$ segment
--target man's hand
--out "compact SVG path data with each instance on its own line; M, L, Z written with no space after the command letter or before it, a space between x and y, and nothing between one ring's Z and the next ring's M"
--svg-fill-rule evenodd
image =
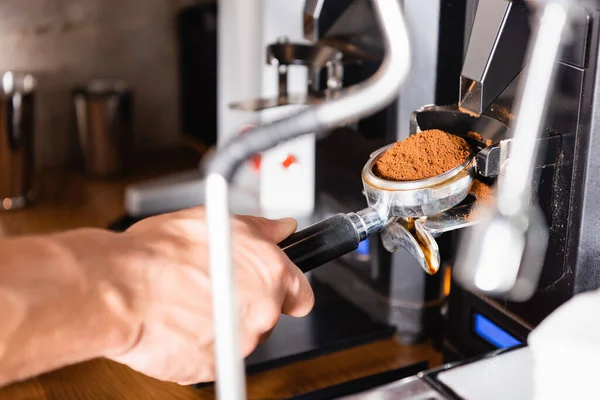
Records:
M187 384L214 380L215 357L213 351L214 338L213 333L210 275L208 257L207 230L203 207L147 219L133 226L120 237L117 261L111 273L114 277L123 277L119 285L125 285L135 315L139 316L139 335L131 348L107 356L140 372L158 379ZM236 217L232 224L233 246L233 260L236 275L243 356L250 354L264 337L272 330L282 313L297 317L305 316L313 307L314 297L306 277L286 256L277 244L296 230L295 220L275 221L252 217Z

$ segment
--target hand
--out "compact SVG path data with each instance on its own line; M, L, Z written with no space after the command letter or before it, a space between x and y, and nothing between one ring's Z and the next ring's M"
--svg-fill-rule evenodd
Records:
M127 258L118 263L124 268L118 276L124 276L135 312L139 317L139 337L133 346L121 354L107 354L108 357L154 378L185 384L213 381L215 377L214 339L208 257L207 230L203 207L151 218L139 222L121 235L120 247ZM286 256L277 244L296 230L296 222L290 219L275 221L259 218L237 216L232 223L233 249L233 262L235 269L243 355L247 357L274 327L282 313L301 318L309 313L314 303L313 293L305 276Z

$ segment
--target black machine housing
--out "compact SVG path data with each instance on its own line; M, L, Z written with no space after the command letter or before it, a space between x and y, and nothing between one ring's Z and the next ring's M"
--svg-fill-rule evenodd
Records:
M407 342L418 342L440 331L441 316L440 309L443 303L442 275L427 276L408 252L402 250L390 255L382 246L378 237L371 237L355 251L328 265L312 271L313 278L327 285L343 297L368 313L374 319L394 326L399 336ZM409 93L399 95L398 99L376 115L359 121L354 128L340 128L316 143L316 188L318 213L314 216L317 221L338 213L353 212L366 207L361 178L362 168L372 152L386 145L402 138L402 131L408 131L410 113L423 104L412 105ZM468 0L440 0L429 2L418 0L408 0L404 2L405 11L410 9L410 14L432 19L437 31L419 34L425 36L431 34L436 38L428 37L428 48L414 49L435 60L435 68L428 74L420 74L419 66L414 66L409 81L418 85L419 80L434 82L430 100L431 104L456 104L459 96L459 80L464 53L465 21ZM349 86L369 78L379 67L381 59L368 58L358 62L354 60L344 64L344 87ZM323 2L323 13L343 20L343 12L337 0ZM322 22L319 40L323 40L333 23ZM347 8L362 2L368 4L368 0L345 1ZM417 28L420 21L412 19L408 24ZM357 41L363 43L369 42L372 38Z
M597 6L592 8L577 7L570 28L572 36L565 44L557 68L557 76L544 126L545 132L540 142L542 154L537 164L532 196L541 206L549 227L549 243L537 292L530 300L520 303L490 298L465 290L453 281L448 299L444 330L444 346L446 362L482 354L491 350L513 345L517 342L526 343L528 333L558 307L578 293L600 288L600 238L597 221L600 216L600 205L595 198L600 188L597 173L600 162L595 154L599 151L600 119L598 102L600 90L597 78L600 37L600 13ZM484 115L492 115L499 109L503 109L509 125L513 119L515 95L521 72L484 111ZM515 339L512 344L494 341L492 336L482 335L476 328L476 319L483 316L501 332ZM511 63L510 54L498 54L495 62L500 66ZM519 28L506 24L498 35L510 36L510 30ZM455 248L457 237L461 233L455 233L449 249ZM532 8L523 8L531 18ZM523 42L530 37L522 37Z
M446 362L475 356L506 346L480 334L476 328L476 316L485 318L498 332L513 339L513 343L525 343L528 333L555 309L578 293L600 287L600 233L597 227L600 220L600 204L596 198L600 190L599 159L596 155L600 149L600 110L596 104L600 96L597 75L600 40L600 7L590 2L576 10L571 29L572 37L564 47L557 68L557 82L553 91L541 145L542 154L536 168L533 197L541 206L550 229L550 240L537 292L528 302L517 303L494 299L464 290L453 280L449 284L443 271L451 272L460 231L442 235L438 240L445 268L437 276L425 276L407 253L389 254L381 246L377 238L330 266L314 271L315 279L327 284L351 301L368 311L377 319L385 320L396 326L399 335L409 342L434 337L442 338ZM358 133L340 129L317 144L317 193L322 219L334 213L355 211L365 206L360 177L360 170L372 151L398 139L398 114L403 100L401 95L399 100L377 115L358 124ZM482 114L510 126L515 117L515 98L525 62L524 44L529 39L532 10L530 4L515 1L506 21L496 33L496 47L486 55L490 69L482 84L490 90ZM491 2L506 2L506 0L440 0L435 105L455 105L459 102L461 78L471 38L481 33L472 32L477 11ZM351 66L345 76L345 86L367 78L378 66L372 62Z

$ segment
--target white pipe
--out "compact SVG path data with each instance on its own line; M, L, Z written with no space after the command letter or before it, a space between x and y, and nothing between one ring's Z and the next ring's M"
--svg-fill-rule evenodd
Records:
M236 308L237 300L235 290L235 272L232 265L231 248L231 231L228 192L228 184L225 178L217 174L209 174L206 180L206 216L209 235L209 259L211 268L212 298L213 317L215 334L215 354L217 377L217 398L222 399L241 400L246 398L245 373L243 360L240 354L241 339L239 335L238 313Z

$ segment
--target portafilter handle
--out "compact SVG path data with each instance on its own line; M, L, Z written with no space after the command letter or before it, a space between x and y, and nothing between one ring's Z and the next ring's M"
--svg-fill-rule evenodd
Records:
M320 266L336 259L357 249L360 243L372 234L378 232L385 227L387 221L383 220L375 210L369 207L356 213L338 214L315 224L293 234L278 244L294 264L304 273L308 272Z

